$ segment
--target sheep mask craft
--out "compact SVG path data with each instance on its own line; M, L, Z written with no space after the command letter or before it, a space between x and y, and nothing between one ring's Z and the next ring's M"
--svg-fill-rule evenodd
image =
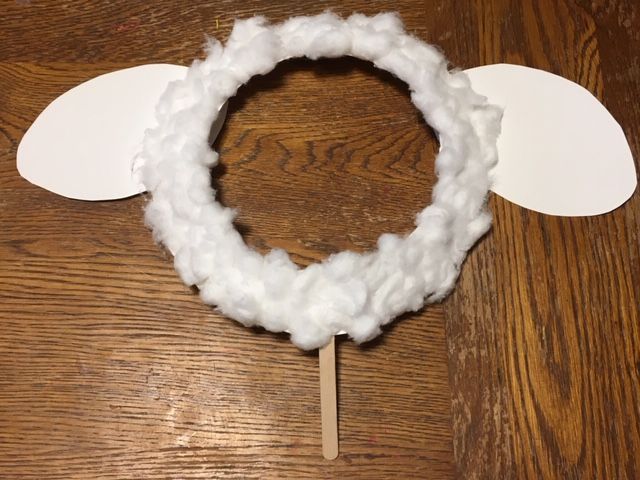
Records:
M557 75L526 67L500 64L453 72L440 50L406 33L399 17L391 12L369 17L358 13L344 19L328 12L316 16L296 17L272 26L262 16L237 21L225 46L214 40L208 41L206 58L186 67L171 65L145 65L102 75L68 91L48 106L36 120L19 145L17 160L20 174L31 182L68 197L89 200L124 198L146 191L151 195L144 216L156 239L175 256L174 266L183 282L196 286L203 301L246 326L257 325L274 332L289 332L294 343L303 350L321 347L343 332L358 342L370 340L398 315L443 299L453 288L467 252L491 226L486 204L489 189L522 206L548 214L575 216L605 213L624 203L637 187L634 163L622 129L602 105L585 89ZM416 216L416 229L407 235L382 234L375 251L362 254L344 251L302 269L295 265L284 250L273 250L264 256L247 246L233 225L234 211L219 204L210 185L210 169L220 161L211 145L225 118L227 101L252 77L268 73L281 61L298 57L318 58L345 56L363 59L406 82L412 101L438 136L440 149L434 164L437 177L430 204ZM90 122L88 112L101 111L99 128Z

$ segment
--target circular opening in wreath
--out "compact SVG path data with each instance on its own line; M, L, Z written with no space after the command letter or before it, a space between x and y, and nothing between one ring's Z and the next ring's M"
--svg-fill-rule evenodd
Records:
M275 247L288 251L293 261L302 266L320 261L329 255L344 250L362 252L375 249L378 236L387 232L402 234L413 231L415 215L431 202L431 189L435 182L434 161L438 148L436 136L411 101L406 84L389 73L378 69L368 62L350 57L316 60L296 59L282 62L269 74L252 78L230 101L226 124L213 147L220 152L220 162L212 171L212 182L220 203L238 210L235 225L247 243L264 254Z

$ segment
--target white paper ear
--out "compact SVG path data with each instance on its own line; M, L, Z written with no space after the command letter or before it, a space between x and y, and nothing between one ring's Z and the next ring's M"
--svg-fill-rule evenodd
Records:
M544 71L516 65L498 64L466 70L475 91L488 97L489 101L505 108L501 135L498 141L499 162L494 171L495 179L494 192L523 207L547 214L565 216L586 216L606 213L623 204L635 190L637 182L636 173L631 151L621 127L601 103L586 89L564 78Z
M167 64L149 64L108 73L89 80L64 93L45 108L22 138L17 153L17 167L20 174L32 183L63 196L84 200L110 200L129 197L144 191L144 187L132 176L132 163L134 155L139 151L145 130L155 125L155 107L161 95L171 81L185 77L187 67ZM212 129L211 138L215 139L223 123L226 110L226 104Z
M569 216L595 215L608 212L624 203L635 190L637 182L631 151L621 128L600 102L582 87L561 77L539 70L515 65L497 64L467 70L474 89L505 109L498 147L500 160L494 172L496 179L493 191L518 205L547 214ZM133 156L138 152L145 129L153 126L155 105L168 83L185 75L187 67L165 64L151 64L115 71L92 79L66 92L48 105L25 134L18 148L17 164L20 174L32 183L66 197L85 200L109 200L128 197L145 191L131 173ZM211 132L211 142L216 137L225 119L226 104Z

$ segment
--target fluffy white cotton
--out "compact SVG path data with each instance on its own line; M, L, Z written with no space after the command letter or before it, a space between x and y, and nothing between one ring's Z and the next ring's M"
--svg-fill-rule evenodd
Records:
M446 60L438 50L405 33L398 15L387 13L369 17L357 13L344 20L328 12L314 17L297 17L271 27L262 16L236 22L226 46L210 40L207 59L195 62L184 80L173 83L164 94L157 109L158 127L147 132L141 157L141 178L152 195L145 217L156 238L175 254L175 267L184 282L198 287L203 300L245 325L260 325L273 332L288 331L294 343L304 350L324 345L331 336L343 330L359 343L380 334L380 327L405 311L416 311L426 303L440 300L452 289L467 251L488 229L491 221L485 205L490 180L489 171L497 160L496 140L499 133L501 112L471 90L467 77L461 72L448 72ZM280 61L294 57L334 57L348 55L367 60L399 77L409 85L412 100L439 135L441 150L436 161L437 184L433 192L433 202L417 216L415 231L404 237L385 233L378 241L378 250L364 254L342 252L301 270L284 251L274 250L264 257L247 246L233 227L234 212L218 203L209 183L209 170L219 159L207 144L208 131L221 105L254 75L267 73Z

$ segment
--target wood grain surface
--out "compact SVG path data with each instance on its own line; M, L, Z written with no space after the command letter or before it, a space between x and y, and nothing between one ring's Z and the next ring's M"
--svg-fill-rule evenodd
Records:
M637 194L612 214L588 218L556 218L532 213L492 195L494 228L470 254L454 294L443 303L404 317L363 347L342 339L337 342L341 455L334 462L322 459L317 354L300 352L283 336L247 329L207 308L176 276L169 256L155 245L142 222L143 196L125 201L88 203L58 197L20 179L14 163L18 142L41 109L66 90L101 73L142 63L163 62L184 64L201 55L204 33L226 39L234 18L262 13L274 21L331 8L338 13L399 11L411 33L442 47L453 64L464 68L503 61L542 68L574 80L592 91L623 125L636 159L640 153L640 7L635 1L495 0L462 1L221 2L76 2L3 1L0 18L0 479L158 478L195 479L293 478L442 479L459 478L640 479L640 240L640 201ZM432 131L422 123L401 82L359 60L287 61L270 74L253 80L231 101L228 119L217 143L223 163L211 173L224 203L240 210L238 226L248 243L263 252L275 246L287 249L301 266L343 249L368 250L383 231L409 232L415 214L429 202L437 144Z

